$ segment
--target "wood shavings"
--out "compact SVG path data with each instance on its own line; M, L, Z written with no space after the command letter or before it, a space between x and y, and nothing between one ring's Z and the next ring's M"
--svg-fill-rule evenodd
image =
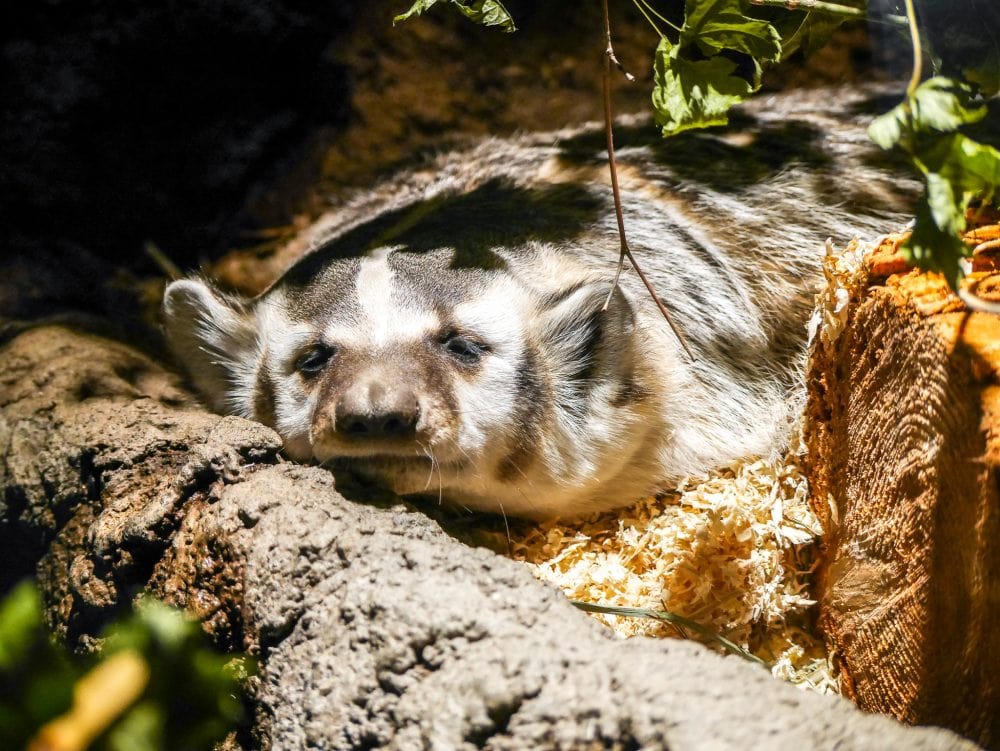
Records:
M878 243L870 245L854 240L845 248L841 250L835 248L830 240L827 240L822 266L824 277L824 283L816 295L814 312L808 325L809 341L813 341L819 332L824 344L828 346L839 337L847 322L848 308L851 298L864 284L867 279L867 270L864 263L865 258Z
M626 509L573 522L552 522L530 527L510 541L513 557L528 564L539 578L557 585L570 599L601 605L670 611L693 620L769 662L774 675L806 689L824 693L839 693L839 685L824 643L815 630L810 584L820 523L809 506L807 483L795 459L805 451L800 431L794 431L786 458L739 463L707 476L687 479L674 492L643 500ZM830 347L845 327L849 304L869 280L872 250L881 246L896 248L904 235L889 235L869 245L855 240L840 251L828 243L823 265L825 282L817 294L815 311L809 327L810 342L819 334L822 346ZM599 614L595 616L621 636L696 636L656 619Z
M510 541L512 557L529 565L537 577L557 585L569 598L595 604L670 611L691 619L756 654L773 666L773 674L803 687L825 693L838 691L822 642L813 631L809 582L819 525L807 502L807 484L793 458L747 461L703 477L689 478L671 493L645 499L625 509L580 520L541 523L526 527ZM594 615L621 636L693 636L659 620L602 614Z

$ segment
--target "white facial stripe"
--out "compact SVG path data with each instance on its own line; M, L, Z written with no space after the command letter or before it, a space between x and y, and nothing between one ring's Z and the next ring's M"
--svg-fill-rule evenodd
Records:
M398 336L398 324L402 321L393 299L393 272L388 263L388 257L393 250L389 248L381 248L374 251L367 257L362 259L356 281L356 295L364 322L368 340L374 347L382 346L389 341L390 336Z
M462 406L460 443L465 454L489 456L491 461L497 458L496 451L502 449L518 427L510 424L517 407L515 398L518 375L517 371L525 346L525 319L530 316L530 301L519 284L507 277L501 277L476 297L456 306L453 312L457 324L462 328L483 337L493 352L484 359L479 371L471 379L457 378L453 386L458 403Z
M323 333L329 342L361 349L379 349L391 343L421 340L440 326L440 320L432 311L400 306L394 294L396 286L393 272L388 263L388 258L393 248L379 248L361 260L355 290L360 322L333 321Z
M487 339L489 344L495 351L508 357L519 357L523 348L525 337L524 320L530 312L530 304L522 288L509 278L502 278L474 298L456 306L454 312L456 323L464 329L479 334Z

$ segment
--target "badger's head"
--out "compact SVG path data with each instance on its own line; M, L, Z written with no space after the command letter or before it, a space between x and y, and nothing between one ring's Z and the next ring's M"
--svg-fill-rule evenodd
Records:
M416 252L384 247L360 257L312 260L294 269L266 293L250 302L224 296L199 280L176 281L168 287L164 304L167 338L213 408L257 420L278 430L289 456L351 471L402 494L429 494L472 508L537 516L586 511L604 499L649 430L648 389L637 372L632 308L618 291L605 311L609 280L595 279L540 246L526 264L492 252L472 260L450 249Z

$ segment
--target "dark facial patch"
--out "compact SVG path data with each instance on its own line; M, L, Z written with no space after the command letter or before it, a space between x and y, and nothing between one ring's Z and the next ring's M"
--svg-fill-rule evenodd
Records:
M261 364L258 369L252 404L254 419L270 427L275 427L276 423L275 406L275 385L266 368L267 356L265 352L261 359Z
M389 254L387 262L393 273L395 302L402 307L432 308L443 321L450 317L450 311L460 303L481 294L482 290L490 284L496 272L483 268L470 267L459 270L453 269L453 260L457 251L450 246L419 252L401 250Z
M558 324L547 336L546 347L558 352L561 363L572 368L565 376L579 388L583 382L593 377L599 348L604 338L609 311L602 310L602 302L594 290L581 293L587 295L586 299L574 303L574 309L561 312ZM550 310L587 285L579 283L560 293L549 296L546 301Z
M332 312L348 313L343 302L353 297L356 279L360 266L360 260L356 258L338 259L315 258L310 252L275 285L285 291L288 316L294 322L313 322L324 319Z
M605 312L598 309L591 312L587 318L579 324L584 334L580 342L571 356L571 361L577 365L576 369L569 374L570 379L580 385L584 382L594 377L598 348L604 337Z
M537 458L537 449L542 436L542 427L547 411L546 406L551 400L538 369L538 354L530 347L525 353L524 359L517 374L515 403L519 406L512 418L513 424L518 425L518 434L515 443L508 452L498 463L495 470L495 477L501 482L514 484L524 478L524 474Z
M424 252L441 247L443 238L457 250L453 263L453 268L477 268L488 270L502 268L502 259L488 251L495 248L520 246L530 241L564 243L579 235L599 220L607 204L607 200L584 184L560 184L529 188L516 186L500 178L488 181L468 193L437 200L432 210L425 213L421 219L383 244L404 246L410 252Z
M606 208L607 199L586 185L561 184L532 188L517 186L497 177L464 194L444 194L385 213L338 236L306 255L287 271L280 284L292 286L309 285L334 262L360 259L376 247L401 246L408 252L423 253L441 248L443 242L457 249L451 264L456 269L500 270L505 266L503 258L489 251L493 248L518 246L532 240L560 243L571 240L599 220Z
M462 297L454 293L456 282L467 288L474 288L477 277L506 270L503 248L520 248L532 241L566 245L600 220L607 210L607 192L578 184L559 184L527 188L497 177L464 194L444 194L382 214L343 233L302 257L274 286L286 293L290 318L295 321L314 321L335 311L342 316L350 315L354 290L361 259L377 247L399 246L389 257L390 266L409 280L411 287L427 296L428 301L442 301L450 305Z

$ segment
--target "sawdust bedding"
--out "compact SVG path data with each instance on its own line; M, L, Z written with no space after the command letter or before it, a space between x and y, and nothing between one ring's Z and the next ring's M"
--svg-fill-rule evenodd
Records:
M569 599L594 604L672 612L690 619L764 660L775 676L819 693L839 693L839 683L824 643L815 626L815 602L811 596L820 525L809 505L807 481L799 465L803 448L795 438L786 457L745 461L701 477L688 478L676 490L645 499L625 509L579 520L542 523L513 529L509 541L510 556L527 564L538 578L558 586ZM835 337L843 327L849 298L864 258L872 248L853 243L840 254L828 247L824 267L826 282L818 293L810 336ZM599 620L622 637L644 636L698 638L714 649L724 649L718 642L658 619L594 613Z
M595 604L669 611L688 618L767 661L776 676L825 694L839 691L822 640L815 634L809 589L819 525L808 505L806 481L794 460L754 460L684 482L675 491L644 499L625 509L570 522L544 522L512 534L511 556L528 564L537 577L557 585L569 599ZM658 619L594 614L620 636L699 636ZM718 648L713 639L706 644Z

